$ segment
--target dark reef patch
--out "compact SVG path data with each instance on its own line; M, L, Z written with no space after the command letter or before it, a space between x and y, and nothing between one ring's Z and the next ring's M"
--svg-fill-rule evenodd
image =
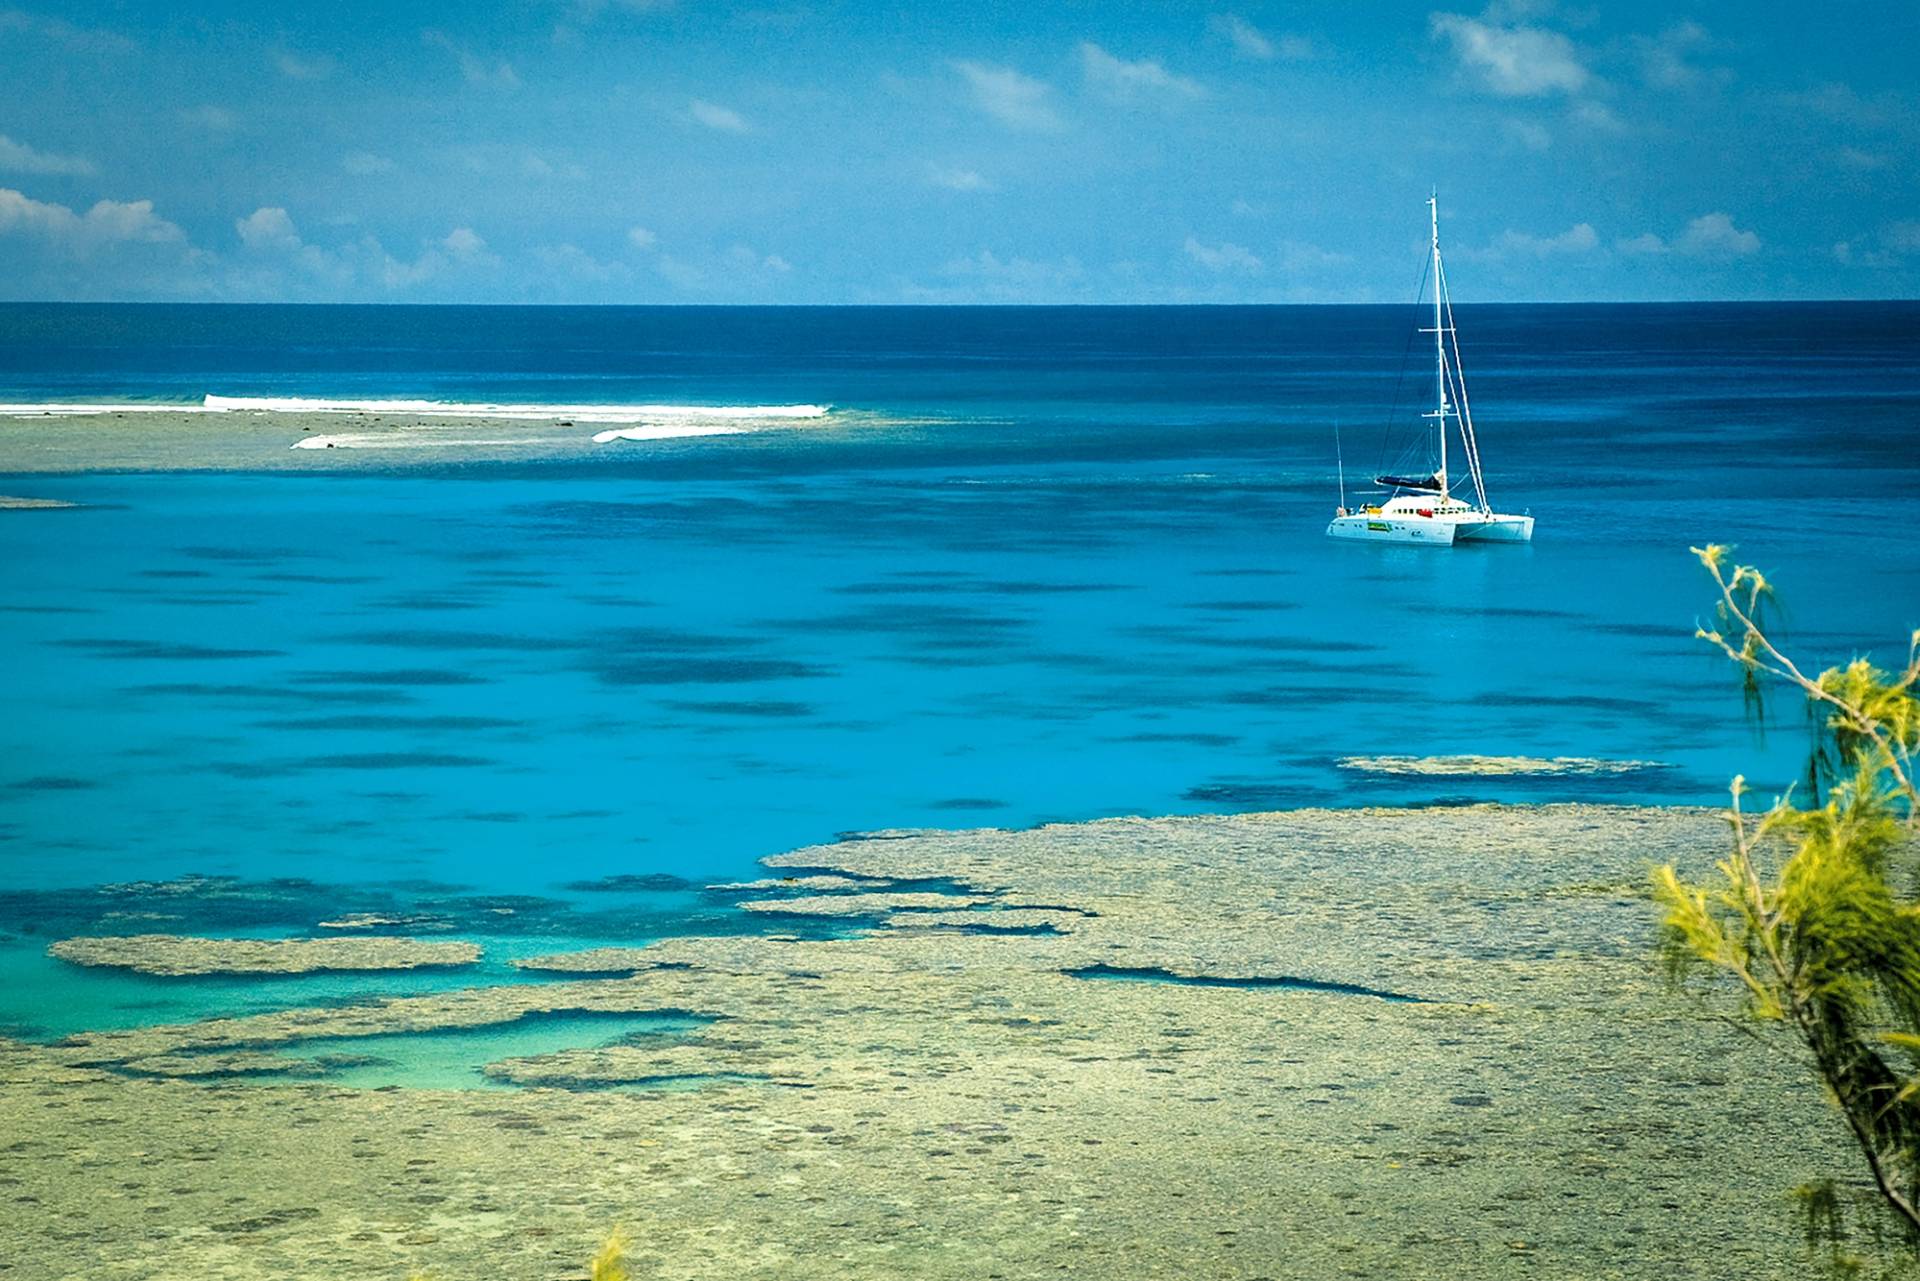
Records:
M1477 696L1475 702L1486 707L1530 709L1557 709L1601 712L1619 715L1642 716L1657 719L1669 709L1651 700L1591 695L1561 694L1536 694L1497 691Z
M325 770L374 771L431 768L475 768L497 764L492 758L449 753L370 752L329 754L275 761L237 761L212 763L207 768L230 777L246 779L272 778Z
M275 549L244 546L216 546L196 545L181 548L179 554L190 559L225 562L265 564L283 560L304 558L314 556L315 552L293 549Z
M1063 972L1072 977L1084 979L1159 982L1188 986L1294 990L1353 996L1361 996L1399 1003L1425 1003L1425 998L1372 987L1293 976L1254 976L1232 977L1205 975L1182 975L1156 967L1125 967L1097 964Z
M55 647L85 651L98 658L126 660L180 661L220 661L284 657L284 650L214 647L180 642L165 642L116 638L69 638L47 642Z
M156 696L216 700L235 704L272 705L276 704L377 706L410 703L414 698L402 690L379 688L305 689L276 685L222 684L191 682L174 682L126 687L119 692L133 696Z
M689 684L741 684L793 679L809 679L830 675L830 668L795 660L748 657L706 657L686 654L650 658L642 657L628 658L611 655L598 656L588 669L601 683L616 686L665 686Z
M675 875L663 873L647 874L621 874L586 880L577 880L564 883L559 888L575 892L600 893L656 893L685 891L697 888L697 883Z
M269 572L253 576L260 581L309 585L359 585L377 582L377 577L369 575L333 574L302 572Z
M1210 612L1240 613L1245 612L1279 612L1302 608L1302 602L1276 599L1234 599L1191 602L1186 605L1188 609Z
M1310 807L1327 804L1337 798L1337 793L1330 789L1301 784L1292 785L1250 781L1219 780L1211 783L1194 786L1182 793L1182 799L1198 803L1248 810L1275 810Z
M303 673L294 678L297 683L305 685L443 686L468 686L488 683L486 678L465 671L431 668L402 668L398 669L368 669L326 670Z
M281 731L314 732L472 732L524 728L526 723L501 718L454 715L421 715L344 714L332 716L300 717L256 722L254 728Z
M663 705L673 710L702 715L730 716L771 719L799 719L815 715L818 709L813 705L797 701L768 699L764 700L668 700Z
M99 785L91 780L59 775L41 775L18 780L5 785L8 791L43 792L74 791L91 789Z
M558 638L489 631L424 628L406 628L365 631L344 634L334 638L349 643L375 647L423 650L438 652L516 652L535 653L579 648L576 642Z

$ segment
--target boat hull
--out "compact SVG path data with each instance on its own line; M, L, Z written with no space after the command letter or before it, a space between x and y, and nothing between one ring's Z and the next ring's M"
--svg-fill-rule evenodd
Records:
M1534 519L1530 516L1513 516L1496 514L1476 521L1462 522L1455 536L1455 542L1488 542L1523 543L1531 541Z
M1338 516L1327 526L1327 536L1345 540L1390 544L1448 547L1461 543L1525 543L1531 541L1534 519L1530 516L1473 513L1465 516L1436 515L1432 516L1389 511Z
M1341 539L1375 543L1432 546L1451 546L1457 534L1457 522L1416 517L1361 515L1337 516L1327 527L1328 536Z

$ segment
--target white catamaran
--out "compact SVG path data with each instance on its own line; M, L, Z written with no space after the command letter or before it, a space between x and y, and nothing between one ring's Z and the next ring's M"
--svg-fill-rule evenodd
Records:
M1437 196L1429 199L1432 231L1433 325L1437 399L1435 409L1423 415L1432 424L1416 447L1417 467L1395 469L1405 473L1376 476L1376 482L1390 492L1383 500L1348 509L1344 498L1326 532L1332 537L1387 543L1450 546L1458 542L1529 542L1532 536L1533 516L1495 513L1488 502L1441 257L1437 220ZM1450 422L1457 426L1471 486L1472 501L1454 495L1450 486L1448 444Z

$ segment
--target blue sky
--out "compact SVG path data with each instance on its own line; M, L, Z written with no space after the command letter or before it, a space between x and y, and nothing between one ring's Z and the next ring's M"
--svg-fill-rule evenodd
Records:
M601 302L1245 302L1405 300L1418 282L1427 187L1438 184L1454 289L1460 300L1913 297L1920 287L1920 8L1903 3L1566 4L1513 0L1486 9L1394 3L985 3L966 5L603 0L308 5L67 0L0 16L0 298Z

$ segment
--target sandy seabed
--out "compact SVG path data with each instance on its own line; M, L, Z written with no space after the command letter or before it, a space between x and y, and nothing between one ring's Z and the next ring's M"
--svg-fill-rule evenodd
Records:
M575 978L79 1037L50 1046L0 1041L0 1276L178 1281L265 1276L510 1281L579 1277L596 1242L617 1223L634 1236L636 1275L661 1278L1332 1277L1797 1278L1809 1270L1789 1192L1808 1178L1852 1175L1839 1126L1793 1056L1768 1050L1667 993L1654 967L1647 868L1670 859L1697 873L1721 852L1722 822L1701 810L1485 806L1108 821L1016 831L882 833L774 857L756 910L867 925L851 938L689 938L529 961ZM688 1034L490 1063L493 1090L356 1090L287 1074L276 1048L328 1038L477 1027L581 1011L690 1013L706 1020Z

